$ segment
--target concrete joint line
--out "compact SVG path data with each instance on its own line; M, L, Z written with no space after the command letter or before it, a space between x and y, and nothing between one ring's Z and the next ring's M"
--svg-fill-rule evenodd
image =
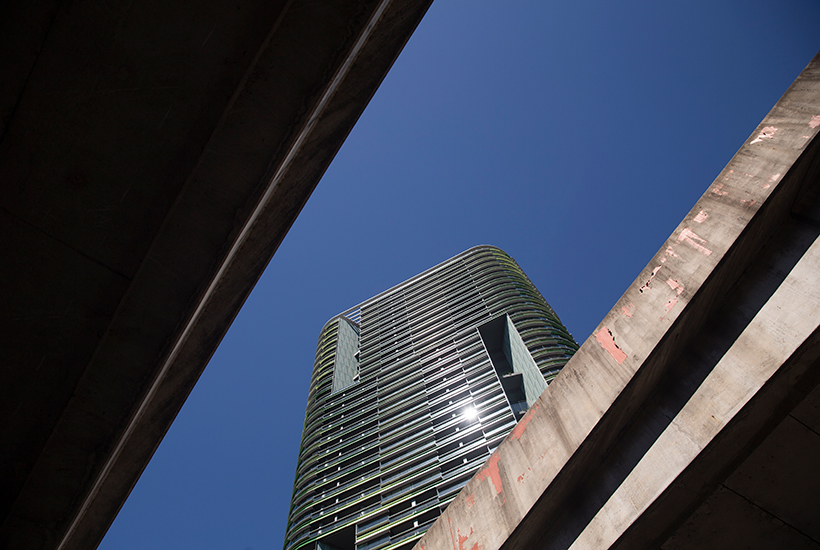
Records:
M672 484L707 445L735 416L817 328L820 317L820 289L816 283L820 267L820 239L817 239L707 377L671 423L573 543L569 550L592 548L610 548L634 521Z
M392 0L382 0L372 15L310 114L307 122L302 128L268 184L264 193L235 240L179 337L175 340L172 349L147 392L141 401L138 408L94 482L90 490L56 549L63 550L107 478L119 456L141 419L199 319L213 293L248 236L252 228L266 207L275 190L313 129L325 108L354 63L362 48Z

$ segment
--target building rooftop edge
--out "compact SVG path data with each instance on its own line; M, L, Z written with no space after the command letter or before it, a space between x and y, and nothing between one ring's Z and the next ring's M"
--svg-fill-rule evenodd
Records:
M428 269L369 298L352 307L345 310L331 317L322 327L319 334L321 335L328 326L334 321L341 317L344 317L350 313L357 310L371 302L397 291L416 280L428 275L443 268L453 262L483 250L493 250L501 252L515 261L507 252L497 246L485 244L476 245L445 260Z

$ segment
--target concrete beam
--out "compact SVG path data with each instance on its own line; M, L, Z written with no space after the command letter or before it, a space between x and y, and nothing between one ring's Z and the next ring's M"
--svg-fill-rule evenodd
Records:
M815 140L820 124L820 57L816 57L796 80L552 384L417 545L417 549L658 548L749 455L816 385L820 376L820 294L816 289L820 255L820 140Z
M0 60L0 118L0 230L4 236L0 286L3 373L0 383L0 546L20 549L95 548L170 425L231 322L332 159L428 7L431 0L222 1L208 0L192 4L146 2L9 4L0 8L2 51L16 53Z

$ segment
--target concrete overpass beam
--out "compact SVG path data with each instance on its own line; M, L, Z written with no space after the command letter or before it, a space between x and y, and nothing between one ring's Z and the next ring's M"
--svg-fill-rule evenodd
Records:
M815 139L820 121L820 56L815 58L792 85L556 379L417 545L420 550L451 548L476 550L552 548L650 548L662 542L752 451L818 381L818 296L816 290L820 197L820 142Z

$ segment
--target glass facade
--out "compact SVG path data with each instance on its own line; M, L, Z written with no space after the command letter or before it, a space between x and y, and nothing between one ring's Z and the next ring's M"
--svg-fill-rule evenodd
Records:
M306 415L284 546L285 550L409 550L478 469L579 347L517 264L498 247L480 246L469 250L329 320L320 334L309 392Z

